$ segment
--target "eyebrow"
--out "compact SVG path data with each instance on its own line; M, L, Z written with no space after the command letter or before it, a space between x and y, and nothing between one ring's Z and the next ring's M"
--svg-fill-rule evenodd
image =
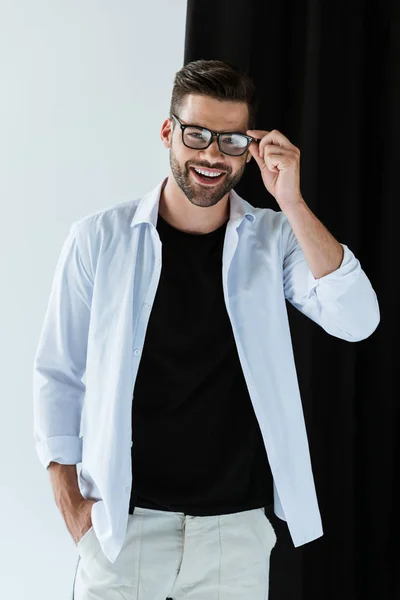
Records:
M185 122L181 119L180 119L183 125L188 125L206 129L213 132L214 133L240 133L246 136L246 132L240 131L237 129L226 129L218 131L219 130L213 130L208 127L191 122Z

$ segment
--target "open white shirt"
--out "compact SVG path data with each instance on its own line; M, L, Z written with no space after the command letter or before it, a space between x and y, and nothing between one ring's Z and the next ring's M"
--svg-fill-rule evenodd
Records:
M77 464L79 486L83 497L99 500L92 507L93 528L105 555L114 563L122 547L127 526L132 479L131 456L131 415L134 386L145 339L145 334L162 268L162 245L156 228L160 195L164 180L153 190L139 199L112 206L73 223L60 253L34 364L34 438L39 459L46 469L51 461L63 464ZM274 481L274 513L286 522L295 548L324 535L311 466L308 442L294 359L285 298L332 336L351 342L363 340L372 334L380 321L378 301L370 282L351 250L345 244L342 264L337 270L319 279L314 279L287 218L283 212L253 207L233 190L230 194L230 214L223 247L223 293L246 383L263 438Z

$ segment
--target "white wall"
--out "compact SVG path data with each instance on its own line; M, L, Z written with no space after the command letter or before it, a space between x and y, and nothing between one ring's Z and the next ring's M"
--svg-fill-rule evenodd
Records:
M72 222L93 211L138 197L155 186L169 172L168 151L162 146L159 134L162 122L167 117L174 74L183 65L186 0L0 0L0 11L0 363L1 367L0 432L1 471L0 496L0 598L12 600L70 600L77 557L74 543L55 504L48 472L41 465L34 449L32 385L33 360L50 292L52 278L60 250Z

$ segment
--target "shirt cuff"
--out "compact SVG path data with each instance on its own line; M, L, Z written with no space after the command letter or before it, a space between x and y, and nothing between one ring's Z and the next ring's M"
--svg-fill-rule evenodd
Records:
M52 461L62 464L70 465L80 463L82 460L82 438L74 436L52 436L54 437L47 438L37 443L35 445L41 464L47 469L49 465Z
M344 251L344 253L341 265L335 270L328 274L320 278L316 279L309 268L308 281L309 297L319 287L323 293L324 288L325 288L331 299L333 294L336 298L340 297L359 276L362 269L358 260L346 244L341 244Z

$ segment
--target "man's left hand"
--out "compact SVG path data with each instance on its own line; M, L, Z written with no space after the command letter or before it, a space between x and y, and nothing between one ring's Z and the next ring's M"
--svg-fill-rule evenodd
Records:
M278 203L282 211L291 203L300 201L304 201L300 189L300 150L295 146L281 133L277 130L270 131L256 130L248 130L247 134L255 138L260 139L259 143L252 142L249 147L250 152L256 161L260 169L263 181L266 188L274 197Z

